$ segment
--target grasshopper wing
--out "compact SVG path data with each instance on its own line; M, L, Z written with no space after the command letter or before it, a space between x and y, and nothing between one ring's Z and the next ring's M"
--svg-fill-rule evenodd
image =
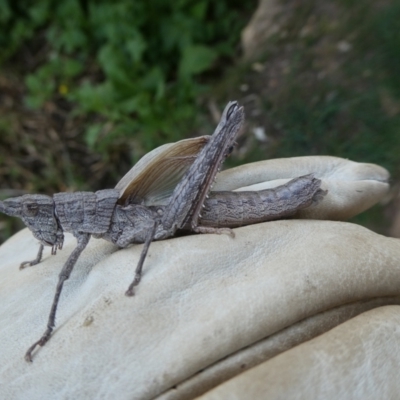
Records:
M120 190L119 204L127 204L160 205L165 205L170 197L177 184L196 159L197 155L209 140L210 136L202 136L195 138L183 140L174 143L168 144L158 147L141 158L117 184L115 188Z

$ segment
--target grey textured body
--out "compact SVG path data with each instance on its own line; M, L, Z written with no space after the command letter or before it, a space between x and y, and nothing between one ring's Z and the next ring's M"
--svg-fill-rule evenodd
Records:
M287 183L272 189L244 192L218 191L210 193L204 203L198 227L227 228L234 228L292 216L299 210L310 206L313 202L317 202L326 193L320 189L321 181L311 174L293 179ZM155 221L159 221L159 228L156 232L154 240L165 239L174 235L176 228L171 235L162 225L163 218L169 206L145 206L132 204L127 206L121 206L117 205L110 221L108 230L102 234L92 235L96 238L101 238L109 241L121 247L126 247L134 243L144 243L148 233ZM180 229L192 232L191 220L187 223L182 225Z
M143 263L151 242L173 236L180 229L206 233L228 233L233 236L231 228L289 216L320 198L324 193L320 188L321 181L310 175L297 178L280 187L259 192L210 192L215 177L234 144L236 136L244 122L244 110L235 102L230 102L225 108L220 122L212 136L186 140L164 148L151 157L147 157L124 176L114 189L101 190L97 192L57 193L53 198L43 195L27 195L0 202L0 212L21 218L41 244L35 261L21 263L21 268L39 263L42 257L43 246L52 246L52 254L62 247L64 237L63 232L70 232L77 238L77 245L66 262L60 274L46 329L42 337L29 348L25 356L26 361L32 361L32 353L37 346L43 346L49 339L54 328L57 307L64 283L69 277L80 255L92 236L110 241L120 247L126 247L133 243L144 243L133 281L125 294L132 296L134 287L140 282Z
M110 225L110 221L120 194L118 190L114 189L107 189L98 191L94 193L90 192L58 193L53 196L56 215L64 231L73 233L76 236L81 233L98 234L104 233L108 231Z
M232 192L228 191L212 192L207 200L205 201L200 224L204 226L236 228L237 227L283 218L291 216L299 210L310 206L314 202L316 202L326 193L320 189L321 181L311 174L293 179L287 183L275 188L258 191L252 191Z
M155 222L159 219L159 216L153 207L131 204L133 205L124 206L116 205L114 212L109 222L109 226L107 231L101 234L92 235L96 238L101 238L111 242L122 248L126 247L134 243L144 243Z

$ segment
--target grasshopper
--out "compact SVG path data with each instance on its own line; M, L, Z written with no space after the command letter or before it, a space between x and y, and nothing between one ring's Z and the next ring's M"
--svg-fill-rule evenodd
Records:
M53 197L37 194L11 198L0 202L0 211L8 215L20 217L40 243L39 250L35 259L21 263L20 269L37 264L41 261L44 246L51 246L53 255L62 248L65 232L72 232L78 243L61 270L45 332L26 352L24 360L32 362L32 354L37 346L44 346L49 339L55 326L56 312L63 286L70 275L80 255L87 245L91 236L108 240L122 249L134 243L144 243L134 277L125 294L129 296L134 296L134 288L141 280L143 266L151 241L173 237L177 231L189 231L199 233L227 233L234 238L233 228L289 216L319 200L325 193L320 189L321 181L311 174L297 178L277 188L254 192L211 192L212 185L223 162L233 149L236 137L244 122L244 109L236 102L229 102L213 135L190 139L163 146L145 156L124 176L114 189L108 189L95 192L56 193Z

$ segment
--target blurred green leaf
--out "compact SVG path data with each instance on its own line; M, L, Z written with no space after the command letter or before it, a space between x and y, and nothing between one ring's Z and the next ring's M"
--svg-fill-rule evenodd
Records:
M216 51L209 47L202 45L193 45L184 47L181 62L180 60L179 71L180 75L185 77L200 73L206 70L211 67L212 63L216 60L217 56Z
M67 58L69 59L64 60L62 66L63 64L63 75L67 78L72 78L74 77L83 71L84 67L81 62L77 61L78 60Z
M85 141L89 148L92 149L94 148L102 129L102 125L98 124L94 124L90 126L89 126L85 133Z
M126 45L126 47L131 56L133 61L135 62L139 62L142 60L142 56L147 46L145 41L141 35L137 34L136 34L134 38L127 40Z
M114 104L114 100L115 94L112 85L108 82L98 85L94 86L88 82L84 82L81 86L74 91L70 96L71 100L78 101L81 106L81 112L96 112L102 114L107 113L107 110Z
M25 83L29 91L29 93L25 100L27 105L32 108L37 108L41 107L46 100L51 96L55 89L55 85L54 80L48 77L48 65L40 69L34 74L27 75L25 79Z
M32 7L28 9L29 14L32 19L33 23L37 26L39 26L44 23L49 16L50 8L50 1L44 0L35 3Z
M11 18L12 14L12 12L8 3L6 0L0 0L0 22L3 23L7 22Z

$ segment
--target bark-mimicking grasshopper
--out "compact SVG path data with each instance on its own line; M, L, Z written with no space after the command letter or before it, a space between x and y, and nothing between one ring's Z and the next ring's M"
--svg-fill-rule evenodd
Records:
M145 243L132 281L125 295L132 296L134 287L140 282L143 263L151 242L173 236L177 230L187 230L202 233L227 233L234 236L230 228L286 217L322 198L325 193L320 189L321 181L309 175L297 178L277 188L254 192L210 192L212 184L224 160L233 148L236 136L244 121L244 112L237 102L230 102L225 108L220 122L212 136L185 140L173 144L162 146L144 157L124 176L114 189L101 190L97 192L58 193L51 197L44 195L25 195L0 202L0 211L8 215L20 217L41 244L36 258L32 261L22 263L20 269L37 264L41 261L44 246L52 246L52 254L62 248L64 237L63 232L70 232L77 238L77 245L62 268L57 286L46 329L42 337L29 348L25 356L26 361L32 361L32 352L38 346L43 346L49 339L55 325L56 310L64 282L68 279L80 255L85 248L91 236L108 240L122 248L134 243Z

